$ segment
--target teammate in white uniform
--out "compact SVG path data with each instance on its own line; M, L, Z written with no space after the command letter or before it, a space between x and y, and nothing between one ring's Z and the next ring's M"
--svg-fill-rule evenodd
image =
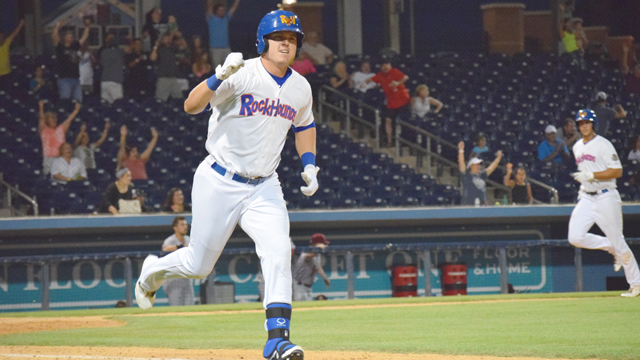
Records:
M155 292L166 279L179 277L203 278L209 274L237 223L255 242L265 281L264 305L267 317L265 324L269 336L262 355L267 359L303 360L304 349L289 342L289 325L292 307L291 244L289 238L289 217L276 171L287 133L291 128L295 133L296 147L304 166L303 179L308 185L300 188L307 197L313 195L318 187L316 174L319 169L315 166L316 132L312 111L312 95L310 86L306 79L291 69L289 65L299 53L304 35L297 16L291 12L278 10L264 16L257 30L257 50L261 57L244 61L240 53L230 53L223 65L216 68L216 74L193 89L184 105L185 111L195 115L207 109L212 108L206 147L210 155L200 164L195 173L192 194L192 224L190 245L159 259L151 256L145 260L135 291L138 304L142 309L151 307L155 298Z
M621 199L616 187L616 179L622 176L622 167L615 149L609 141L594 133L594 123L597 117L592 110L582 109L576 115L576 120L583 138L574 144L573 149L579 172L572 174L575 180L581 183L579 194L579 200L571 215L569 226L568 240L574 246L583 248L604 250L614 255L616 259L614 266L618 272L620 263L624 268L626 277L630 287L629 292L621 295L625 297L635 297L640 296L640 272L635 257L626 242L622 231L623 227ZM595 235L588 232L595 222L607 237Z

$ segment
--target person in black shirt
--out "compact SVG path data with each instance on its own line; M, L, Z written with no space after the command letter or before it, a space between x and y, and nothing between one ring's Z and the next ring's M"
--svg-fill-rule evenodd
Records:
M90 21L85 19L85 25L83 34L79 41L75 41L75 38L72 32L66 32L61 40L59 33L61 22L57 22L52 33L52 41L55 48L55 52L58 65L58 78L57 82L59 94L61 99L68 99L72 97L82 103L82 91L79 78L80 47L86 42L89 35L89 29Z
M101 205L100 212L109 212L115 215L120 214L120 200L137 200L133 188L131 184L132 180L131 173L127 168L122 168L116 172L116 181L108 186L103 195L103 204Z
M170 189L165 200L165 202L160 211L167 212L173 212L178 213L187 212L191 212L191 208L188 204L184 204L184 196L182 190L176 187Z
M125 64L129 70L124 85L125 92L128 96L139 97L144 91L144 94L149 94L153 91L153 86L150 80L148 67L151 63L147 54L143 50L143 46L142 39L137 38L132 41L129 53L125 54Z
M154 47L150 55L151 61L157 62L157 77L155 97L164 101L170 97L177 99L183 99L183 94L177 79L178 73L178 58L176 55L179 50L177 46L173 43L172 36L168 33L163 35L158 43Z
M507 166L507 172L503 180L503 184L511 189L511 202L515 204L521 205L532 204L533 199L532 196L531 186L526 180L526 170L521 167L517 167L515 175L515 180L511 180L511 176L513 168L513 164L509 163L505 166Z

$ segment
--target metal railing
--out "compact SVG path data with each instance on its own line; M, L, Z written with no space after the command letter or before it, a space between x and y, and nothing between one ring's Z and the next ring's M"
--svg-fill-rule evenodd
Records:
M352 120L365 128L374 130L375 136L375 150L379 151L380 137L380 131L382 120L379 109L365 103L361 100L343 93L329 86L324 85L319 89L318 110L320 119L324 119L325 111L330 110L344 119L344 127L346 135L351 137ZM444 165L457 169L459 164L440 155L440 151L434 152L431 147L434 143L436 148L444 147L454 149L457 154L457 145L441 138L423 129L401 120L397 120L394 139L396 157L401 157L401 148L405 146L415 151L417 156L416 171L425 166L427 175L433 176L432 169L435 161L435 165ZM554 188L531 177L526 180L533 185L541 187L548 191L551 195L549 202L557 204L559 200L558 191ZM417 143L401 138L402 127L409 128L424 139L424 147ZM487 183L491 186L508 192L509 188L501 183L488 179ZM344 107L335 104L327 100L327 94L335 95L343 103ZM363 116L365 110L373 112L375 121L372 123ZM357 115L352 113L352 108L355 104ZM533 203L546 203L535 198ZM461 179L458 174L458 184L461 185ZM507 169L503 166L499 166L503 170Z
M13 186L4 180L1 172L0 174L0 184L6 188L6 207L9 209L11 216L27 216L27 214L14 207L12 199L14 195L16 195L22 198L31 204L33 208L33 215L38 217L39 213L39 207L35 195L33 198L22 192L18 188Z

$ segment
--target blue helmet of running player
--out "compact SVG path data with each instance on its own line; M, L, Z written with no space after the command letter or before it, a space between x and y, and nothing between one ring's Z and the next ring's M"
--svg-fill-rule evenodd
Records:
M596 115L594 111L589 109L580 109L576 114L575 121L582 121L586 120L587 121L596 122Z
M292 12L281 10L275 10L265 15L262 19L258 27L256 44L258 53L262 54L268 51L268 41L265 40L265 36L278 31L291 31L296 33L297 39L297 44L296 57L298 57L300 53L304 36L298 17Z

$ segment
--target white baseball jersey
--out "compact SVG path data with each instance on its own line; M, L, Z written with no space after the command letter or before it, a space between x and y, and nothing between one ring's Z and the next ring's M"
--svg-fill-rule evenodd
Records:
M293 125L294 130L301 130L313 124L312 101L311 87L305 78L293 71L281 88L264 67L259 57L245 61L244 67L224 81L216 91L210 103L212 112L209 122L208 138L206 142L206 148L216 161L228 170L246 177L265 177L274 173L280 161L280 155L285 143L287 133Z
M602 136L597 135L585 144L583 140L578 141L573 145L573 150L578 168L578 170L583 171L599 172L604 171L609 168L618 169L622 168L617 152L611 143ZM586 182L581 185L580 189L589 192L593 192L604 189L613 189L617 187L615 179L607 180L595 180L591 182Z

